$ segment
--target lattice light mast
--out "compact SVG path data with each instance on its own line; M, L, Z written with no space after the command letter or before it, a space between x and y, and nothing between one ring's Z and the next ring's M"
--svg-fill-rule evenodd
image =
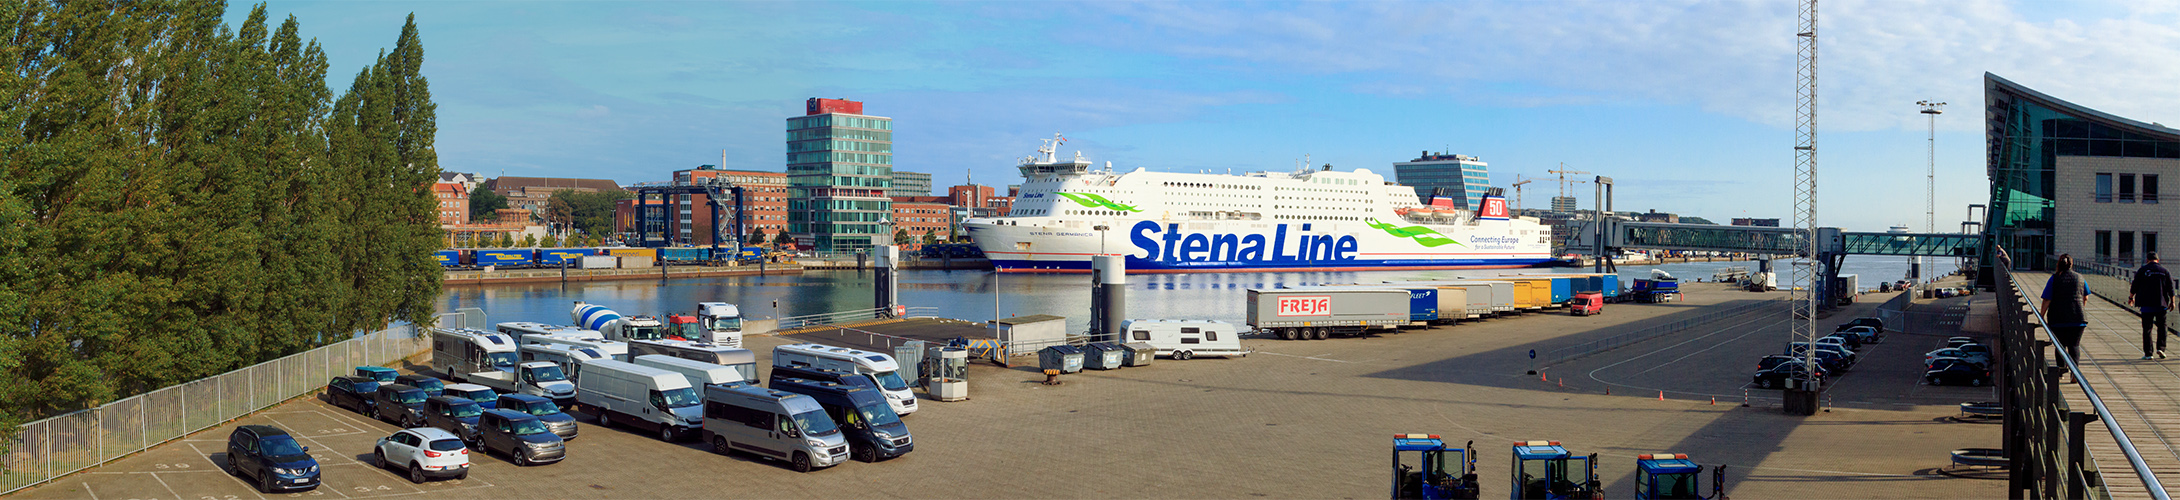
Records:
M1791 321L1795 340L1809 343L1803 354L1805 376L1802 387L1808 391L1817 387L1815 352L1816 329L1814 317L1825 283L1818 283L1823 275L1817 267L1825 264L1820 260L1816 218L1817 156L1817 83L1818 27L1817 0L1801 0L1798 11L1797 52L1798 58L1796 111L1797 115L1794 225L1800 230L1802 241L1801 256L1794 267L1796 280L1801 284L1790 303L1795 315Z
M1917 103L1921 108L1921 113L1929 117L1928 155L1927 164L1926 191L1926 233L1935 234L1934 210L1935 186L1935 145L1934 141L1935 119L1941 112L1946 103L1924 100ZM1918 256L1915 260L1916 278L1916 288L1923 288L1921 281L1927 272L1922 267L1923 258Z

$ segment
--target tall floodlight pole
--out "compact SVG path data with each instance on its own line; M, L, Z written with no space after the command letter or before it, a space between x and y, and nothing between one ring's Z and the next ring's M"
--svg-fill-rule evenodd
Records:
M1934 165L1935 145L1934 141L1935 119L1942 112L1942 108L1947 103L1924 100L1917 103L1921 108L1920 113L1929 116L1928 156L1926 184L1926 233L1935 234L1934 214L1935 182L1935 169ZM1920 265L1923 259L1919 256L1914 258L1916 265L1916 288L1922 288L1921 281L1926 273Z
M1824 283L1817 283L1823 275L1817 267L1824 264L1819 254L1820 244L1817 240L1816 199L1817 175L1817 83L1818 27L1817 0L1800 0L1797 39L1798 64L1796 110L1797 124L1795 152L1794 221L1802 239L1801 260L1795 267L1796 279L1804 285L1794 290L1797 295L1790 302L1795 314L1791 321L1795 340L1808 343L1803 355L1805 375L1800 389L1806 392L1804 405L1813 404L1818 381L1815 361L1816 339L1815 315ZM1799 410L1813 414L1813 406ZM1797 407L1790 401L1789 409Z

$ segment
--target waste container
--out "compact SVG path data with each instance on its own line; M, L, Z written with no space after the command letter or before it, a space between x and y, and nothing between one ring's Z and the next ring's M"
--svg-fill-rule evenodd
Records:
M1097 342L1084 345L1085 354L1084 367L1089 369L1110 370L1124 367L1127 350L1110 342Z
M1039 351L1040 369L1049 370L1058 370L1062 373L1074 373L1082 371L1084 360L1084 351L1074 346L1068 345L1054 345Z
M1133 342L1120 345L1125 351L1125 366L1148 366L1156 356L1156 349L1152 344L1141 342Z

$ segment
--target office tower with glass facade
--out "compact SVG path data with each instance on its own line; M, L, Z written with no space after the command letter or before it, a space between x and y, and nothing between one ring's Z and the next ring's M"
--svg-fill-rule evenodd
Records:
M1993 244L2007 248L2017 269L2050 270L2052 257L2070 253L2076 263L2095 263L2126 267L2137 265L2150 253L2159 251L2160 234L2180 233L2180 204L2162 204L2160 173L2180 171L2180 130L2120 117L2058 99L1988 73L1985 78L1987 157L1990 203L1983 222L1985 245L1978 268L1978 283L1988 287L1994 261L1990 249Z
M919 196L931 196L933 184L931 174L926 173L902 171L894 170L892 174L892 184L889 190L889 196L896 197Z
M863 102L840 99L810 98L806 103L806 115L787 118L787 173L789 184L789 231L800 245L819 251L858 251L889 243L892 233L890 226L891 200L887 192L892 185L891 154L891 118L863 115Z
M1394 164L1396 182L1414 188L1420 200L1427 204L1434 188L1441 188L1463 208L1473 210L1480 206L1480 201L1489 188L1488 165L1472 156L1424 151L1416 160Z

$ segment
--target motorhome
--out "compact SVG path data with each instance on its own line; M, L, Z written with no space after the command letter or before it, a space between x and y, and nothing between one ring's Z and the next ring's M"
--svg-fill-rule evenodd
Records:
M740 373L741 377L746 380L756 380L757 361L754 353L746 349L682 340L655 340L629 342L630 356L663 355L729 367Z
M882 391L897 414L905 416L917 410L916 398L898 372L899 364L888 354L809 343L778 346L773 349L773 366L830 369L869 374L879 382Z
M769 382L772 389L806 395L817 401L844 432L853 458L869 463L904 455L913 450L913 441L909 431L878 392L869 388L838 383L796 378L775 378Z
M522 343L526 337L537 335L555 336L582 339L596 339L603 340L607 338L604 334L595 330L590 330L575 326L565 325L554 325L536 322L503 322L495 325L496 331L510 336Z
M1216 356L1220 357L1245 356L1251 352L1242 348L1236 327L1231 323L1214 320L1187 320L1136 319L1123 322L1122 329L1126 334L1129 342L1148 343L1156 349L1156 355L1182 360L1203 356Z
M522 344L563 346L569 349L590 349L600 354L605 355L607 359L618 361L627 362L631 359L628 343L596 338L581 337L564 335L528 335L518 339Z
M849 448L843 434L821 405L809 396L755 386L732 386L712 385L705 388L703 406L703 439L709 443L714 451L723 455L738 450L771 459L787 461L799 472L840 464L849 458Z
M432 329L432 368L455 381L465 381L475 379L491 379L513 383L518 362L517 345L513 339L505 335L473 329Z
M518 347L518 352L525 365L532 362L549 362L558 366L569 381L579 374L583 362L611 358L597 349L589 347L582 347L559 344L525 344ZM572 399L561 400L556 397L556 403L564 405L572 403Z
M742 376L740 372L729 367L715 364L663 355L641 355L634 358L634 364L681 373L694 386L753 383L751 379Z
M660 439L671 442L700 427L702 423L699 394L684 376L675 372L613 360L600 360L587 363L577 380L578 391L577 404L578 411L595 415L601 427L609 427L616 423L659 433Z

